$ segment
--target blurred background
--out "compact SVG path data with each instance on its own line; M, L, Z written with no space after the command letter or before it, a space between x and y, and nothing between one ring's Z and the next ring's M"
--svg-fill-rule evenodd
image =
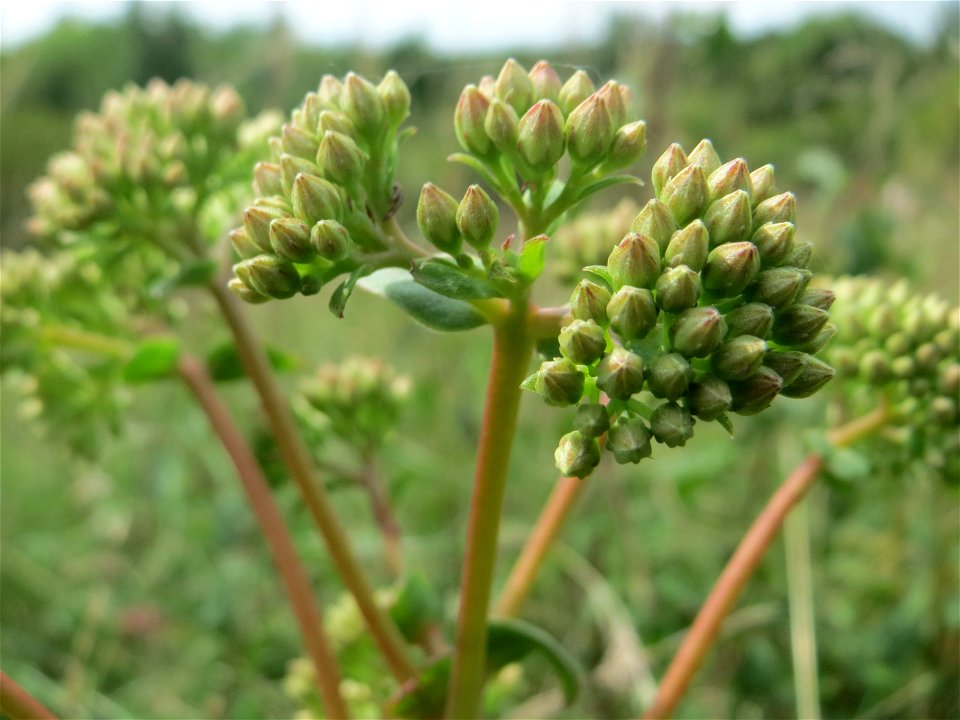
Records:
M293 108L325 73L359 72L375 79L394 67L412 89L415 136L405 147L397 177L408 199L399 218L410 225L419 186L430 179L457 195L476 178L444 158L457 148L450 119L460 90L514 57L526 66L547 58L565 78L573 68L586 68L597 83L614 78L629 85L648 128L648 152L636 171L644 178L661 151L675 140L688 149L709 136L724 160L742 155L753 168L772 161L780 187L799 195L799 233L815 244L818 272L898 275L957 304L960 279L960 3L483 3L475 11L415 3L29 3L1 7L0 243L8 249L28 247L26 185L43 172L47 157L69 145L73 116L97 108L105 90L158 77L235 84L251 111ZM16 392L3 384L0 665L62 714L73 717L290 717L299 707L282 682L300 644L265 549L228 467L200 416L180 388L137 391L120 433L105 438L99 463L86 462L21 420ZM777 542L745 594L681 708L681 717L796 717L787 579L813 574L799 593L814 596L818 694L824 718L958 717L959 628L957 491L917 466L893 469L868 453L855 468L816 486L794 544ZM573 708L561 709L550 674L534 663L518 681L517 696L536 698L511 716L628 717L637 712L643 689L660 674L739 537L778 482L805 451L797 427L823 427L823 404L782 400L761 420L737 418L737 442L708 426L683 451L658 448L657 460L626 468L607 464L594 475L528 605L526 617L555 633L592 673L588 691ZM453 611L476 435L489 350L483 330L455 336L429 333L376 299L355 297L343 322L329 316L324 296L251 308L268 341L299 357L301 371L357 354L384 358L413 381L402 422L387 442L383 463L412 565L422 569ZM499 576L504 576L554 479L552 449L571 419L525 398L506 508ZM325 603L338 600L339 587L292 488L279 472L273 480ZM347 484L334 496L378 582L388 582L364 496ZM201 351L223 337L200 300L186 296L197 316L189 340ZM256 402L242 383L225 389L252 437L262 432ZM588 209L605 212L621 201L643 203L648 188L603 192ZM562 303L571 287L558 281L544 295Z

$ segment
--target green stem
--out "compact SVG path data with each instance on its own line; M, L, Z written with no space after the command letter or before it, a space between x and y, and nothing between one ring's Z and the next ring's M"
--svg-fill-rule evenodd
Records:
M265 351L256 338L238 299L221 283L213 283L209 287L234 336L236 347L246 371L258 393L282 460L296 483L307 506L325 541L329 553L347 589L352 593L369 630L395 677L402 683L415 676L416 670L398 628L375 602L372 588L350 546L347 535L336 514L326 490L319 481L309 452L303 442L291 412L272 373Z
M61 325L45 325L40 328L40 337L45 341L52 344L73 349L85 351L109 357L123 358L129 356L134 350L134 346L130 343L107 336Z
M520 385L525 376L533 344L527 330L526 303L518 303L504 323L494 327L493 356L489 372L486 402L481 430L470 515L453 664L447 698L446 717L463 719L476 717L485 680L487 620L497 547L498 534L511 449L516 427L521 394Z
M784 535L790 620L791 644L796 703L797 717L814 720L821 717L819 698L815 625L810 553L809 515L808 500L799 503L784 522Z

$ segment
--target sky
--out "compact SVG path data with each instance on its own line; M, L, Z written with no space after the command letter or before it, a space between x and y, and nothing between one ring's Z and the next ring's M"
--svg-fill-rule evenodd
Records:
M502 47L593 40L603 35L610 14L628 10L656 18L683 11L725 12L734 31L747 36L791 25L811 15L854 11L869 15L921 43L934 37L945 6L958 0L919 2L800 2L796 0L735 0L728 2L594 2L587 0L480 0L469 3L434 0L315 0L311 2L268 2L249 0L176 2L186 14L214 29L226 29L236 25L269 21L281 13L303 40L336 44L353 42L377 48L417 35L439 51L496 49ZM115 19L127 9L124 1L0 0L0 43L10 48L42 33L62 17L71 16L94 20Z

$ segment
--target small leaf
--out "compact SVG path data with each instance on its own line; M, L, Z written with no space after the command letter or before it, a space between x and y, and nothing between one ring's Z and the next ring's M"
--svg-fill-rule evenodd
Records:
M464 301L445 297L415 282L408 271L397 268L384 268L361 279L358 283L358 287L372 294L387 298L404 310L413 318L430 328L442 331L460 331L467 330L486 324L486 319L471 305Z
M415 281L427 288L447 297L457 299L475 299L499 297L500 293L491 283L481 278L474 277L458 267L439 259L428 259L415 262L411 274Z
M640 185L644 184L642 180L632 175L616 175L604 178L585 187L577 196L575 203L579 203L591 195L604 189L622 184L632 183Z
M178 358L180 353L180 343L178 339L170 337L159 337L146 340L137 347L133 355L124 367L123 376L126 381L134 383L165 379L176 375Z
M410 642L421 640L424 630L432 624L439 621L441 603L439 598L423 572L413 571L408 573L389 611L404 637Z
M536 387L536 381L540 372L535 372L526 378L525 378L520 385L520 388L524 390L535 391Z
M734 427L729 417L726 413L722 413L715 419L727 432L730 438L734 438Z
M245 377L245 371L241 360L232 341L226 341L213 348L206 357L207 370L213 380L217 382L224 382L237 380ZM267 346L266 351L272 368L280 372L288 372L298 369L302 363L296 356L281 350Z
M342 319L346 305L358 281L364 276L370 273L372 267L368 265L363 265L352 272L335 290L332 294L329 303L329 309L335 316Z
M447 160L453 162L458 162L467 166L473 169L481 175L487 183L491 185L501 197L505 195L499 179L496 175L484 162L473 156L462 153L455 153L448 156Z
M519 274L529 283L537 279L544 269L548 237L542 235L530 239L524 245L519 255L516 268Z
M861 453L847 448L833 450L825 456L826 470L833 478L848 482L854 482L865 478L870 474L871 465L867 457Z
M591 275L601 280L609 289L613 290L613 279L606 265L591 265L583 268L583 272Z

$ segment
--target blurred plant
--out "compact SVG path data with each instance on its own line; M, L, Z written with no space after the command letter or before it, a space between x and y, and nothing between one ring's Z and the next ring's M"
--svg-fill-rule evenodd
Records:
M554 259L551 268L560 283L567 285L577 282L580 278L583 266L603 264L609 255L611 249L631 228L633 221L640 209L636 202L629 198L624 198L612 210L602 211L588 211L580 214L574 219L558 228L552 239L554 246Z

